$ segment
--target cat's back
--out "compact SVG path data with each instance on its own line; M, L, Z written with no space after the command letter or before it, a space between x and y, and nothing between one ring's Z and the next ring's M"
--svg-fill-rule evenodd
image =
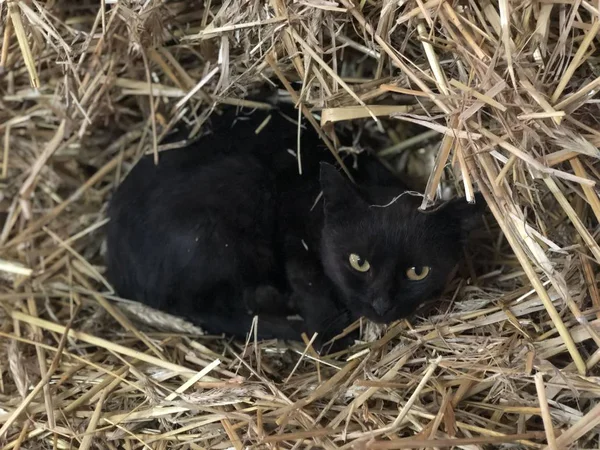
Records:
M267 247L273 231L275 204L271 172L250 152L230 148L236 142L221 133L210 135L187 147L160 153L159 164L154 164L153 155L146 155L136 164L114 193L109 205L108 215L110 219L107 230L107 263L109 280L122 297L137 299L156 307L171 302L170 298L184 296L175 294L174 286L192 292L201 291L214 280L237 277L241 266L253 267L253 255L261 252L259 247Z
M145 156L134 166L114 194L109 206L110 217L128 216L130 220L136 220L136 216L143 216L145 222L156 219L166 223L181 216L188 216L206 208L217 211L235 209L244 205L252 206L252 199L258 197L261 192L269 189L270 179L269 171L251 154L242 154L220 155L207 159L195 154L202 151L202 145L195 144L194 148L184 148L161 153L159 164L155 164L152 155Z

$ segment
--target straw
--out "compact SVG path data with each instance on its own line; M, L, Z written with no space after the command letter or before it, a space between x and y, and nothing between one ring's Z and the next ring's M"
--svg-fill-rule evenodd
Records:
M600 11L597 2L531 2L316 0L266 0L44 2L17 0L0 3L0 219L0 448L214 449L389 448L495 448L506 445L527 449L598 448L600 376L600 136L598 117ZM354 164L352 152L371 151L424 197L423 207L481 191L488 206L484 222L474 233L458 271L441 298L415 315L379 329L363 319L352 326L362 332L355 346L333 355L319 355L308 338L304 344L210 336L190 322L118 297L107 280L104 253L106 206L113 192L143 154L160 155L180 144L165 141L171 130L185 123L191 138L203 132L203 124L224 105L269 111L274 105L251 96L258 88L277 85L297 110L293 118L304 116L337 161ZM335 131L343 128L356 139L341 142Z

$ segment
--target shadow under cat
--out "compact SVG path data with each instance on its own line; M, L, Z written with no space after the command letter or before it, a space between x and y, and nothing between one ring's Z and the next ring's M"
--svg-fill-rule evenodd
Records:
M417 210L422 201L367 153L361 154L352 174L356 185L331 164L335 161L310 124L301 124L300 153L302 175L298 174L297 143L298 136L297 111L290 105L269 111L239 112L233 107L211 117L210 132L189 146L160 153L159 164L155 166L152 155L142 157L117 189L109 205L107 236L107 277L119 295L186 319L211 333L244 338L250 330L254 315L258 315L258 339L300 340L301 334L319 333L318 348L362 316L379 323L389 323L408 316L427 301L440 295L458 263L470 232L477 227L485 203L479 194L474 205L458 198L426 212ZM352 334L340 343L345 346L353 340Z

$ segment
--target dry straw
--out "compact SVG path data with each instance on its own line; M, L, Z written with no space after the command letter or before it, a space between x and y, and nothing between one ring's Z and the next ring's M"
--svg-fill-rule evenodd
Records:
M594 97L600 86L599 3L594 1L308 0L93 0L71 1L7 0L0 3L0 37L1 254L0 448L213 449L242 448L463 448L599 448L600 295L598 285L600 198L598 102ZM392 166L398 153L415 152L437 135L437 152L422 204L427 207L448 184L470 198L477 189L484 194L492 215L458 278L437 310L423 319L399 322L348 351L325 359L304 346L232 341L206 336L187 324L167 331L148 326L166 321L163 315L118 302L104 280L101 254L105 204L115 186L141 154L166 150L161 140L180 119L189 122L197 132L216 104L266 107L243 99L246 90L267 80L279 81L335 154L338 142L326 133L333 124L360 118L387 132L391 143L380 155ZM310 112L320 112L321 124Z

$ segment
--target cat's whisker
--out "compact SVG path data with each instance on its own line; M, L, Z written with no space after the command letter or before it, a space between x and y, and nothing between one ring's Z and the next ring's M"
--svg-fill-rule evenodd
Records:
M406 191L394 197L391 201L386 204L382 205L377 205L373 204L368 206L371 208L387 208L394 204L395 202L401 198L406 195L408 195L416 197L423 197L425 196L421 193L414 191Z

